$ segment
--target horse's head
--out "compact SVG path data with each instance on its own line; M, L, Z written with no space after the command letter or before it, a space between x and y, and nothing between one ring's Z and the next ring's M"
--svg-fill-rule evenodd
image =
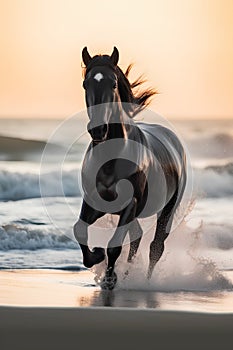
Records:
M83 82L83 86L85 90L85 95L88 114L90 120L88 124L88 130L94 142L101 142L107 139L109 121L112 114L112 103L118 101L117 81L116 68L120 54L115 46L111 56L107 55L91 57L87 50L86 46L82 52L82 58L86 68L85 77Z

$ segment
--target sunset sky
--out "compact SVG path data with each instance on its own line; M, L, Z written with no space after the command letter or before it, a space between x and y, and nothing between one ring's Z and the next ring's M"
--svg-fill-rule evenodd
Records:
M84 108L84 94L82 88L81 55L82 48L87 45L91 54L102 53L111 53L113 46L117 46L120 52L119 66L125 69L130 62L135 62L132 78L144 73L150 84L161 93L153 100L152 109L169 118L233 118L233 0L156 0L130 1L91 0L87 1L71 0L0 0L0 117L68 117Z

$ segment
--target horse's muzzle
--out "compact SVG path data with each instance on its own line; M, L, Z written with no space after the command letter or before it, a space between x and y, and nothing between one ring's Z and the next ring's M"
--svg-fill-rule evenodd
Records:
M107 124L103 124L103 125L98 126L88 130L94 142L102 142L106 140L108 131L108 126Z

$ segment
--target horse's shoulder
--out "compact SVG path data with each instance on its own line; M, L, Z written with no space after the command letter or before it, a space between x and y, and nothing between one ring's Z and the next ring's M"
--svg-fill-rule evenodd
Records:
M149 133L153 133L153 134L157 132L161 132L168 133L172 132L173 133L171 129L160 124L153 123L137 122L136 123L136 124L141 130Z
M150 137L152 137L152 139L156 139L160 141L167 142L171 141L172 143L175 142L179 142L178 138L175 132L170 128L166 126L164 126L160 124L155 124L138 122L136 124L141 131L146 135Z

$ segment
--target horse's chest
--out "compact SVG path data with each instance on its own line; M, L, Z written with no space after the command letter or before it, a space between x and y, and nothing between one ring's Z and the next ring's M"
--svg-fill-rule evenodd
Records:
M112 160L107 162L100 167L95 157L85 162L82 171L82 181L85 192L91 199L96 191L102 198L107 201L112 201L116 199L121 191L124 191L124 189L119 188L118 184L121 179L130 180L135 172L136 171L135 164L127 160L122 159Z
M109 201L113 200L117 198L116 185L119 179L117 178L116 174L115 174L108 169L101 169L97 175L96 180L96 188L98 192L102 198Z

